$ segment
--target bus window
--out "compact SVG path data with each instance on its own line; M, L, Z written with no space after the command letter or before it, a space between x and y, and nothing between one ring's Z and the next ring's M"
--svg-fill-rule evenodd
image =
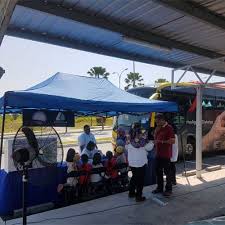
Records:
M118 116L117 123L118 127L129 127L129 128L135 123L141 123L143 128L146 128L144 127L149 126L149 114L141 115L133 115L123 114Z
M202 101L202 107L205 109L211 109L215 106L213 104L215 103L211 100L207 99L204 98Z
M150 98L152 95L153 94L156 92L156 88L152 87L139 87L135 88L127 90L127 92L138 96L146 98Z
M176 116L174 116L172 121L173 123L178 129L185 125L185 116L181 114L178 113Z

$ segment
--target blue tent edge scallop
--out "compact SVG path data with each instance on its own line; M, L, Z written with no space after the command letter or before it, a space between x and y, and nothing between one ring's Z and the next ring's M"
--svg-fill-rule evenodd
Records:
M32 87L22 91L8 91L0 100L0 104L1 112L3 112L4 102L6 107L6 112L18 112L25 108L36 109L59 110L67 110L72 111L76 114L80 115L101 114L112 116L122 113L130 114L135 113L160 112L176 112L178 109L177 103L173 102L154 100L148 99L131 94L118 88L105 78L95 78L75 75L62 73L56 73L55 75L40 83Z

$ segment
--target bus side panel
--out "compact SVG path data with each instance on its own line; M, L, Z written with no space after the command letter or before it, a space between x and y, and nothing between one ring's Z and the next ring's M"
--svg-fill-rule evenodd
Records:
M186 122L182 129L180 131L180 139L182 138L181 143L182 141L183 146L180 147L185 149L187 146L188 142L187 140L191 138L193 138L195 141L196 123L196 113L195 111L193 112L187 112L186 117ZM202 134L203 136L207 134L210 130L218 115L222 113L223 111L224 110L207 109L203 109L202 114L202 121L203 125L202 128ZM225 138L215 142L213 146L208 150L206 151L211 151L209 152L216 151L225 150Z

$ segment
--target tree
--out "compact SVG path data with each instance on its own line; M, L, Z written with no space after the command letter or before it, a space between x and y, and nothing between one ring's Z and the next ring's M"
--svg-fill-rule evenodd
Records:
M90 69L87 73L91 76L96 78L100 78L100 77L108 79L109 74L110 75L107 71L106 73L106 69L102 67L94 67Z
M164 78L158 78L155 82L155 84L157 84L169 82L170 81L168 81Z
M125 88L125 90L129 89L131 87L145 86L144 85L142 82L143 80L142 75L141 75L138 73L129 72L131 73L127 74L127 78L125 78L125 81L127 85Z

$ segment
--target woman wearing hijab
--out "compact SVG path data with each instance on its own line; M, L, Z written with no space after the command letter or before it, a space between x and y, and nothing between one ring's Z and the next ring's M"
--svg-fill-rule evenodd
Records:
M135 124L133 128L130 132L130 143L126 145L126 146L128 153L128 162L132 172L132 177L130 181L129 192L129 197L131 198L135 197L136 198L136 202L140 202L145 201L146 197L142 196L142 194L144 183L145 171L145 167L148 161L147 156L147 151L149 151L153 149L153 144L152 142L148 142L147 134L146 133L142 133L140 124Z

